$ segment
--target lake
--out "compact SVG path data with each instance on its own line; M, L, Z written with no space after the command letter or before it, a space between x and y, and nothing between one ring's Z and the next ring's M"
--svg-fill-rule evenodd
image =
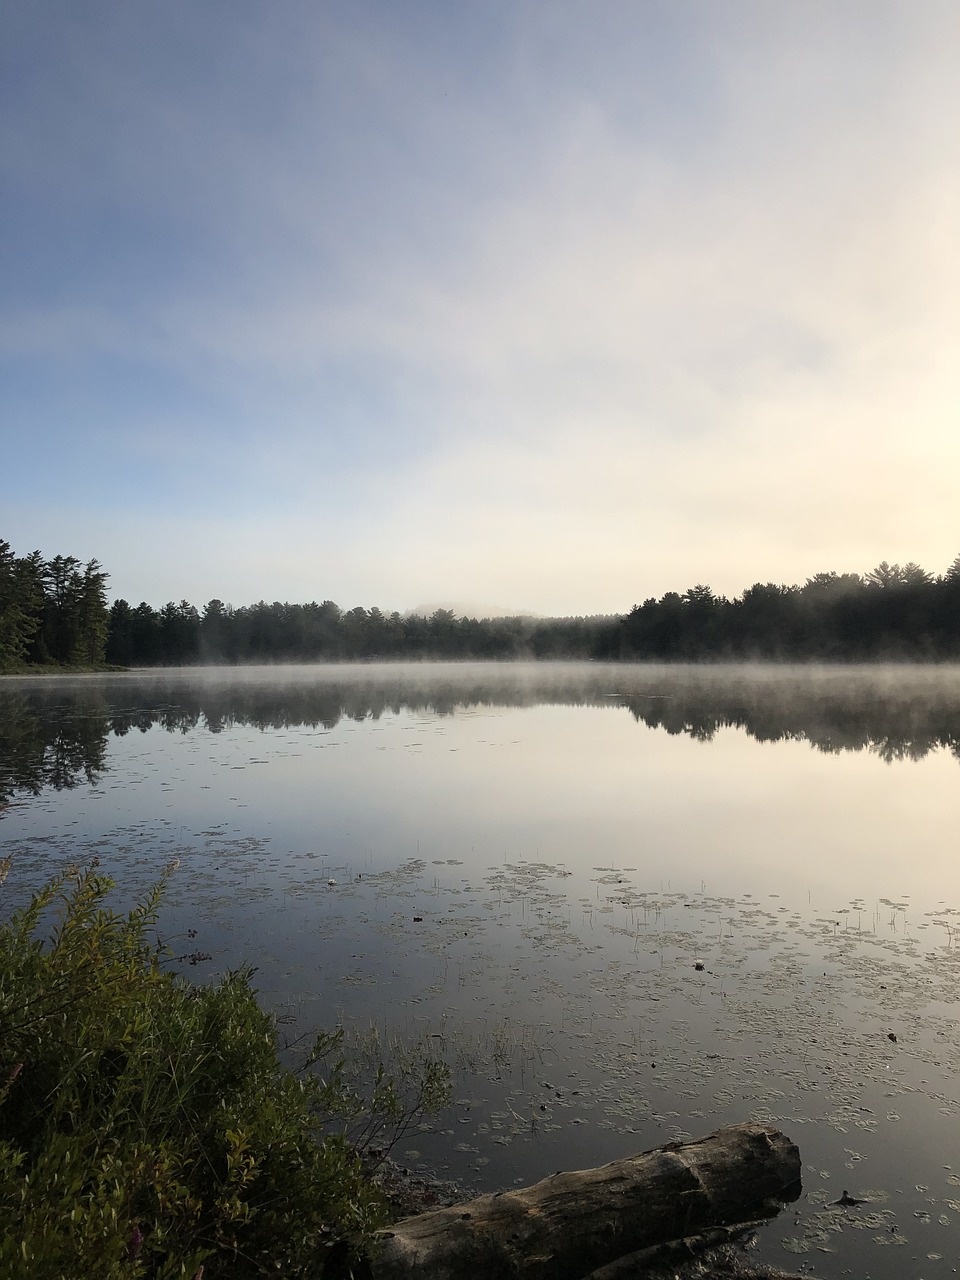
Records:
M7 910L62 865L99 859L126 904L175 862L159 928L186 975L201 980L246 963L286 1035L340 1023L374 1048L410 1038L445 1056L454 1073L454 1105L394 1151L400 1164L458 1178L477 1191L528 1183L558 1169L583 1167L748 1118L777 1124L801 1147L804 1194L760 1233L759 1254L779 1265L825 1277L928 1278L954 1274L960 1243L960 668L651 667L586 663L227 668L0 680L0 833L14 866L3 892ZM834 1204L844 1190L865 1202L854 1210Z

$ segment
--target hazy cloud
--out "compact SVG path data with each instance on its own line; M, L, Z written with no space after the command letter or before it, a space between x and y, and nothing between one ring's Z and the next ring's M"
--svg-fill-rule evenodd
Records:
M0 327L0 352L13 377L5 415L12 437L45 437L47 479L22 443L9 452L17 494L2 532L19 548L71 549L91 540L125 595L318 597L402 607L424 598L481 598L544 611L607 611L702 579L731 594L756 579L797 580L821 568L865 569L883 557L944 567L960 547L954 509L959 473L960 319L959 11L947 4L706 5L686 4L423 7L406 21L390 6L245 6L146 6L142 20L114 8L42 6L20 12L18 49L43 72L9 89L2 153L15 190L6 239L22 252Z

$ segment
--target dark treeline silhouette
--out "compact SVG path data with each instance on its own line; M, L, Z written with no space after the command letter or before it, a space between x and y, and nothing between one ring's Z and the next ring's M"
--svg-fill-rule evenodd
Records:
M110 662L127 666L174 665L213 663L301 662L388 659L451 659L586 658L594 656L602 630L616 620L608 617L539 619L512 617L476 620L440 608L428 617L357 607L345 612L331 601L298 604L261 602L237 609L214 599L201 611L185 600L156 610L144 602L134 608L121 599L111 607L107 657Z
M800 586L757 583L732 600L714 595L708 585L696 585L682 594L671 592L633 607L629 614L603 630L594 656L646 660L736 660L740 659L856 661L875 660L954 660L960 658L960 555L943 576L934 577L913 563L901 566L884 562L868 574L818 573Z
M800 586L757 583L730 601L703 584L634 606L626 616L533 619L528 617L464 618L441 608L427 618L358 607L345 612L330 600L305 604L261 603L236 609L214 599L200 611L186 601L156 610L144 602L134 608L121 599L111 607L107 658L120 665L186 665L199 662L334 661L365 659L544 659L583 658L652 661L714 661L752 659L791 661L960 660L960 555L944 576L933 576L916 565L881 564L868 574L820 572Z
M868 574L823 572L799 586L758 582L731 600L701 584L635 605L627 615L536 619L523 616L474 619L440 608L428 617L356 607L345 612L330 600L300 604L260 602L237 608L213 598L201 610L184 599L156 609L144 601L134 607L122 598L106 609L104 571L95 559L82 566L73 556L45 561L38 551L17 560L7 543L0 541L0 671L53 664L95 667L104 663L135 667L188 665L407 659L497 660L586 658L643 661L799 661L960 660L960 555L943 576L934 576L911 562L904 566L884 562Z
M83 564L76 557L59 555L46 561L38 550L18 559L7 542L0 539L0 671L26 666L66 665L97 668L104 663L109 621L106 599L107 576L96 559Z
M619 667L612 665L532 666L339 668L320 676L287 668L259 677L252 671L199 676L171 671L145 674L132 685L129 677L104 676L95 681L12 682L0 691L0 805L18 793L32 794L96 782L107 766L109 738L160 728L170 733L223 732L235 726L249 726L266 733L295 727L333 730L344 718L359 722L409 711L446 715L473 708L554 705L603 707L616 714L626 709L641 725L707 742L723 727L738 728L760 741L803 740L822 752L870 750L885 760L919 759L936 749L946 749L960 762L960 674L954 668L891 668L676 666Z

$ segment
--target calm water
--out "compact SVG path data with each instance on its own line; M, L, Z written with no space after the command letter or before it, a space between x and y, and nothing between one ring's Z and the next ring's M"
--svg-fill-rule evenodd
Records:
M288 1033L340 1023L388 1045L395 1036L427 1037L454 1069L456 1105L395 1152L406 1165L447 1172L482 1190L525 1182L750 1118L774 1122L801 1146L804 1196L761 1233L760 1252L777 1263L825 1277L943 1277L954 1274L960 1252L960 669L889 668L881 670L609 667L589 665L241 669L0 681L0 841L15 863L4 893L7 907L62 864L99 857L127 901L178 859L160 926L188 974L202 978L246 962ZM867 1202L853 1211L831 1205L844 1189Z

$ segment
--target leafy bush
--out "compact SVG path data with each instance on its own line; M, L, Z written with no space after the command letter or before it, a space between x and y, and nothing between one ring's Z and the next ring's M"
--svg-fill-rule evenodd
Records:
M385 1217L385 1205L349 1136L358 1126L369 1137L386 1126L403 1127L419 1109L444 1100L445 1069L427 1062L412 1104L382 1071L374 1073L370 1094L351 1082L342 1057L324 1067L342 1046L338 1033L321 1037L300 1073L281 1065L274 1023L258 1005L247 970L229 974L218 985L192 986L164 966L164 955L151 935L163 882L128 914L116 914L104 904L113 884L93 868L51 882L0 928L0 1275L13 1277L188 1278L322 1275L334 1257L355 1256ZM41 935L52 916L53 932L46 944Z

